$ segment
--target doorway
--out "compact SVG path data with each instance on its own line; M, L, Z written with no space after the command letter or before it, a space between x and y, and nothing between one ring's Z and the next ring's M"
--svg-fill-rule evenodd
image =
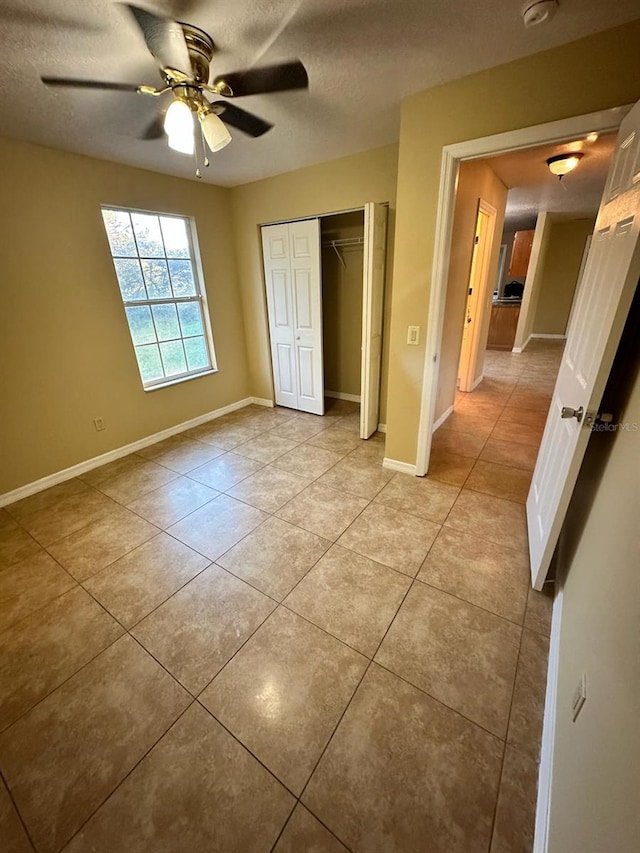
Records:
M369 438L377 429L379 419L387 212L386 204L366 203L363 208L306 219L266 225L261 228L275 404L322 416L325 412L325 396L360 403L360 438Z

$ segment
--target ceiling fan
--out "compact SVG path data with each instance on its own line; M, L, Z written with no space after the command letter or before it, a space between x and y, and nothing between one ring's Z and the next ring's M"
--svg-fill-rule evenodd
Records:
M227 125L253 137L259 137L272 128L270 123L226 100L209 100L204 93L228 99L251 95L308 88L308 77L305 67L299 60L220 75L210 81L210 65L215 49L214 42L206 32L193 25L161 17L145 9L125 3L125 7L142 34L148 49L158 64L164 85L159 89L153 86L45 76L40 78L45 85L129 92L155 97L171 92L173 98L167 109L159 114L142 135L142 139L156 139L167 133L169 147L186 154L194 154L195 115L201 128L203 138L212 152L218 151L232 141Z

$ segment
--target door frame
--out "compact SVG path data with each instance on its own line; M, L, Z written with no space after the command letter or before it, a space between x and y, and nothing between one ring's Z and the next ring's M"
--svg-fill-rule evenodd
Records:
M287 224L312 219L320 220L333 216L337 216L342 214L362 212L364 218L365 210L365 205L372 202L364 202L362 205L338 210L307 214L296 217L290 217L258 223L258 239L260 243L260 252L262 258L262 229L272 225ZM269 345L269 358L272 380L272 401L275 406L275 382L273 372L273 361L271 355L271 349ZM387 229L387 234L385 246L385 294L389 266L387 262L387 253L389 242ZM269 322L268 306L265 301L265 313L267 333L270 341L271 336ZM262 272L265 300L267 284L263 260L262 265ZM388 212L390 206L390 202L373 202L386 207ZM379 423L377 428L382 432L386 431L386 425ZM364 269L363 271L363 298L364 296ZM382 372L380 378L380 388L382 385ZM383 306L383 327L384 325L384 304ZM361 388L360 403L362 399L362 386Z
M602 133L616 131L633 105L629 104L609 109L444 146L442 153L434 252L428 307L428 318L423 373L415 471L416 476L424 476L428 471L435 410L444 315L450 258L455 200L459 169L462 162L544 145L568 141L593 132Z
M458 389L469 393L482 380L482 375L474 382L474 375L480 350L481 334L488 306L487 299L489 288L489 278L490 264L496 235L497 209L480 197L477 208L474 238L478 235L478 222L482 214L487 218L486 228L473 247L471 265L467 288L467 299L465 303L465 316L461 346L458 362ZM465 343L465 335L470 298L469 290L475 290L472 294L475 316L472 316L472 327ZM476 263L482 240L483 253L481 259L482 266L478 269Z

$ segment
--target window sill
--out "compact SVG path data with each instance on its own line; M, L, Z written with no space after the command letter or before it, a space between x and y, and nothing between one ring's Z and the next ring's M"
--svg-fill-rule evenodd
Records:
M144 392L151 392L196 379L206 376L214 374L218 372L218 368L211 368L211 369L191 375L184 376L151 386L147 387L143 387Z

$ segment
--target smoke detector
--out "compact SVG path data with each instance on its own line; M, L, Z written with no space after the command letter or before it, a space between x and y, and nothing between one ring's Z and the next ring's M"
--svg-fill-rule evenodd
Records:
M549 22L558 9L559 4L558 0L528 0L522 10L522 15L525 27L530 28L543 23Z

